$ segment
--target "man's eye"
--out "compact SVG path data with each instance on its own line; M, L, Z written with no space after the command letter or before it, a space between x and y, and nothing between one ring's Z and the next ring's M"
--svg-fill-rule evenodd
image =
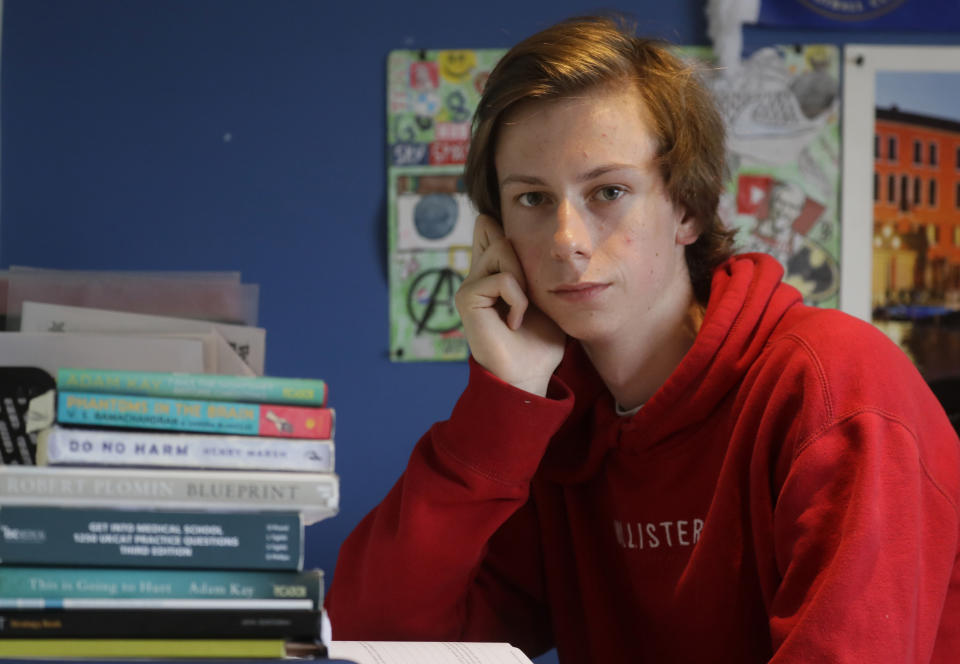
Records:
M620 187L616 186L608 186L600 189L597 193L597 198L600 200L609 202L619 199L624 194L624 190Z
M539 192L527 192L520 195L517 200L523 207L535 207L541 205L544 201L545 198L543 194Z

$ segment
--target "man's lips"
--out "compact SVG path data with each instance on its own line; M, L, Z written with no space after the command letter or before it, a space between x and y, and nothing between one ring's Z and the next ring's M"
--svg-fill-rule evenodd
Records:
M597 295L610 285L606 283L590 282L583 282L574 284L565 284L557 287L551 290L553 294L564 298L577 300L590 298Z

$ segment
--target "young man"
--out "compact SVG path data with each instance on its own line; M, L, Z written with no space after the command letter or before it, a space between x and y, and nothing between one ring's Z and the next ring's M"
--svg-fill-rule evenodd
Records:
M730 236L715 214L723 182L722 123L696 77L663 46L631 36L609 20L599 18L568 21L525 40L506 55L491 75L478 111L466 178L478 210L471 271L456 298L472 352L470 380L449 420L436 424L419 442L399 483L343 544L327 602L335 639L508 640L534 655L556 645L561 662L954 662L960 652L960 568L958 561L960 450L945 414L907 358L871 326L836 311L805 307L775 261L761 254L730 257Z

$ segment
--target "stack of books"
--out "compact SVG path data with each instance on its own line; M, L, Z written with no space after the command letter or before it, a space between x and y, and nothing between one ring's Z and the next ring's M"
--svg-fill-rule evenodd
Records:
M323 570L303 568L305 526L335 515L339 504L339 482L334 470L334 412L327 402L327 386L323 380L171 373L60 369L55 390L32 399L26 421L37 433L36 465L2 466L0 479L0 656L274 657L323 654L320 631L324 585Z

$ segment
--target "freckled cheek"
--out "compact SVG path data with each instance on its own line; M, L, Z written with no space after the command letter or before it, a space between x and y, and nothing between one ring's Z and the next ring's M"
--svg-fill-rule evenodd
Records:
M543 263L542 253L538 247L525 243L521 244L514 240L513 243L514 249L525 279L530 287L536 279L541 267Z
M539 253L535 248L527 247L515 247L516 253L522 269L529 280L532 276L536 274L541 261Z

